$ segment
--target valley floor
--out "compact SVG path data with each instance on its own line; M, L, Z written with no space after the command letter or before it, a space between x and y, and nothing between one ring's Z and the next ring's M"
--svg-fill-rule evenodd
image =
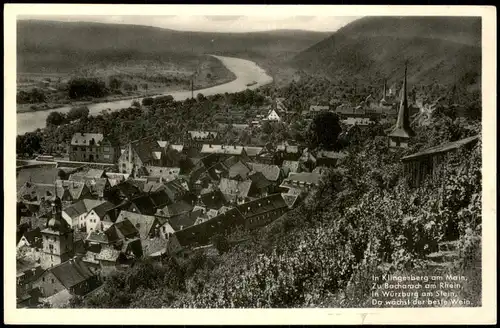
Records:
M192 67L175 69L171 63L160 64L147 62L134 63L115 64L100 68L88 68L80 70L83 77L88 75L98 77L106 83L108 88L110 79L115 78L120 81L120 87L103 97L86 100L73 100L68 97L64 87L70 78L70 74L52 73L19 73L17 86L18 92L22 91L29 92L37 87L45 96L45 101L41 102L17 104L16 109L18 113L49 110L69 105L76 106L146 97L191 89L191 83ZM202 57L195 66L194 91L216 86L230 82L236 79L235 74L230 71L215 57ZM43 86L43 80L51 81Z

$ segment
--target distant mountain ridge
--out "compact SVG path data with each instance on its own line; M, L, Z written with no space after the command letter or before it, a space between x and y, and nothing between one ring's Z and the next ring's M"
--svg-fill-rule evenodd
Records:
M240 33L188 32L148 26L78 22L65 22L30 20L18 20L17 25L17 38L18 70L22 72L35 68L39 65L65 69L84 64L85 62L114 61L133 59L160 59L174 61L188 60L203 54L225 54L247 52L251 51L263 56L273 56L285 53L294 54L306 49L315 43L323 39L332 33L287 30L264 32Z
M435 81L442 84L476 85L480 83L481 69L481 18L471 17L427 17L366 17L350 23L328 37L295 56L290 62L291 66L313 73L341 79L380 79L387 78L389 83L397 82L402 77L405 60L409 62L409 83L429 83Z

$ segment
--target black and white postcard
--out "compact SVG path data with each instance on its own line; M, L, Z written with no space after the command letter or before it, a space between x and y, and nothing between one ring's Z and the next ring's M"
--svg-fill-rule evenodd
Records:
M496 323L496 12L494 7L382 6L54 5L10 5L5 6L4 258L6 323L171 324L212 323L326 324L347 323Z

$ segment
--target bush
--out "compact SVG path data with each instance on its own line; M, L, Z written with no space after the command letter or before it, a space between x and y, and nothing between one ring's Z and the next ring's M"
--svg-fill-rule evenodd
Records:
M329 112L325 112L316 115L306 132L306 138L308 142L309 147L313 149L320 147L328 150L332 150L336 145L338 136L342 131L340 124L339 118L336 114Z
M20 91L17 93L16 102L19 104L29 104L45 102L46 101L46 97L44 93L40 90L36 88L34 88L29 92L24 91Z
M67 120L69 121L73 121L79 119L88 117L89 113L89 111L88 107L84 106L80 106L82 107L75 107L70 110L67 115Z
M71 79L68 83L68 95L71 99L75 99L89 97L94 97L96 98L104 96L107 92L105 84L101 79L95 78L77 77Z
M211 241L215 248L218 250L219 254L222 254L227 252L228 250L229 252L230 247L229 243L226 237L222 235L218 234L213 236Z
M52 112L47 116L46 122L46 126L52 126L50 125L57 126L58 126L64 123L66 119L65 115L59 112L54 112L56 111Z
M142 105L145 106L149 106L153 105L154 101L154 99L150 97L147 97L142 99Z

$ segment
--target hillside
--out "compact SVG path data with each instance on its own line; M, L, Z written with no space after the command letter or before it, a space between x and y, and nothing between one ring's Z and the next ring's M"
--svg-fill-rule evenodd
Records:
M290 62L293 67L313 73L346 80L350 78L376 80L387 77L389 84L400 81L405 61L409 61L409 83L432 83L451 84L457 82L462 85L474 85L480 83L481 67L481 18L468 17L367 17L353 22L340 29L331 36L295 56Z
M182 63L192 60L201 54L235 54L249 52L271 57L284 53L295 54L323 39L329 34L314 32L285 30L268 32L236 33L185 32L145 26L76 22L62 22L28 20L17 23L18 72L49 71L67 71L89 64L104 62L117 62L131 60L157 60L168 62Z

